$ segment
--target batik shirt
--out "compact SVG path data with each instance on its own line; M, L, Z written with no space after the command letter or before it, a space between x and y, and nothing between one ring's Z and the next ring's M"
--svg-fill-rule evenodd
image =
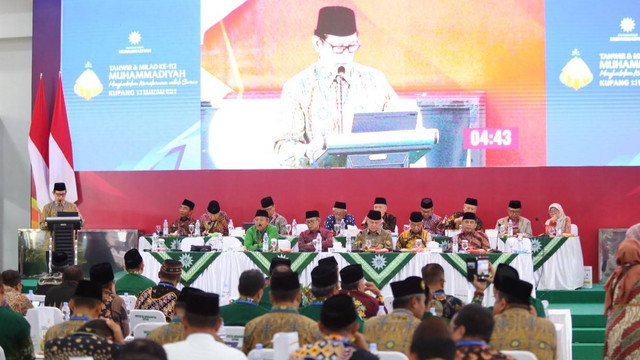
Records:
M348 339L342 337L336 334L332 334L324 337L323 340L302 347L290 355L290 360L331 360L335 359L346 360L354 360L358 359L367 360L371 359L372 360L378 359L378 357L365 350L358 349L353 346Z
M413 233L410 229L400 234L397 241L396 246L396 250L405 249L413 249L415 246L416 239L420 239L422 243L421 247L425 248L427 244L431 239L429 232L423 229L420 233Z
M490 250L490 244L489 240L487 236L484 232L479 231L475 231L471 233L460 233L457 235L458 239L458 248L461 249L461 240L467 240L468 242L469 249L474 250L479 249Z
M446 221L445 228L448 230L455 230L459 229L460 225L455 223L455 218L462 217L464 213L462 212L456 212L449 217L448 217ZM476 219L477 226L476 224L476 230L479 231L483 230L483 224L482 220L478 217Z
M281 215L277 213L273 213L275 214L270 218L270 224L276 226L278 230L279 235L288 235L287 226L287 220Z
M273 335L279 332L286 332L297 331L298 333L300 346L310 344L322 339L322 335L319 330L316 322L305 316L299 314L297 310L291 307L274 305L269 313L256 318L247 323L245 327L243 346L243 351L246 355L250 350L254 349L256 344L261 343L266 348L273 348L272 340Z
M326 217L324 224L324 228L328 230L332 231L334 230L334 226L336 223L335 215L331 214ZM348 225L355 226L356 226L355 219L353 215L351 214L345 214L344 218L345 225L350 226Z
M354 303L357 312L360 317L364 319L375 317L379 309L379 306L384 306L384 297L374 297L367 294L367 293L356 290L344 290L340 290L340 294L347 294L354 299Z
M434 214L428 218L423 220L423 228L433 235L444 236L445 225L441 216Z
M170 225L169 232L172 234L178 232L179 235L183 235L184 236L190 235L189 228L190 223L195 225L195 221L196 220L191 217L186 217L188 218L180 218L176 220Z
M112 341L87 332L76 332L69 336L56 338L49 341L45 344L45 359L58 360L67 360L72 357L91 357L95 360L111 360L120 358L121 346Z
M387 81L383 73L370 67L354 63L346 66L342 79L337 78L337 69L329 68L316 63L293 77L284 84L281 97L282 109L280 128L281 133L274 146L282 165L289 167L307 167L312 165L315 159L313 154L322 149L326 137L333 134L351 133L354 113L392 111L398 97Z
M528 307L510 307L502 313L494 316L495 324L490 343L493 348L504 350L520 350L532 352L539 359L556 359L557 345L556 331L552 322L546 319L534 317L530 314Z
M433 305L436 311L436 315L449 319L452 319L453 315L464 306L463 302L459 299L453 296L445 294L443 289L437 291L433 292Z
M300 252L311 252L316 251L313 242L316 238L319 233L321 237L322 251L327 252L329 248L333 246L333 233L325 228L319 228L318 231L312 233L310 230L306 230L301 233L298 238L298 244Z
M24 316L26 315L28 309L34 308L32 304L27 297L19 292L13 288L5 286L5 300L11 309L16 312Z
M45 221L47 217L56 217L58 212L79 212L77 206L73 203L65 201L61 204L54 202L49 203L44 206L41 213L40 217L40 221L39 225L41 230L47 230L45 234L45 249L48 249L50 236L48 225ZM81 226L85 225L84 224L84 219L81 219Z
M115 323L119 324L123 335L126 337L130 332L129 323L126 305L123 299L109 289L103 289L103 303L104 307L100 314L101 317L113 320Z
M200 218L201 228L201 233L207 232L207 234L220 233L224 236L229 236L228 222L229 224L229 217L225 211L220 211L218 217L215 221L211 221L210 217L208 212L204 213Z
M365 322L364 333L365 339L370 343L377 343L379 351L397 351L402 352L408 355L414 330L420 325L421 319L416 318L409 310L399 309L385 316L379 316L369 319Z
M487 345L483 342L469 342L461 341L457 346L455 360L515 360L510 355L506 355L491 347ZM464 345L467 343L475 343L471 345Z
M135 307L136 309L149 310L158 310L164 313L168 322L175 314L175 304L180 293L173 285L162 282L155 287L143 290L138 296Z
M184 328L180 318L178 317L174 317L171 322L166 325L164 325L153 330L148 334L147 339L154 341L161 345L182 341L186 338L184 332Z
M56 272L52 274L47 274L41 277L38 281L37 288L36 286L35 294L42 295L46 295L49 289L50 289L54 286L62 285L62 272Z
M55 338L68 336L74 333L88 321L91 320L87 317L74 317L67 321L51 326L47 331L45 335L44 340L46 342Z
M392 240L391 235L382 229L380 229L376 232L370 232L368 228L359 233L356 237L353 245L354 249L361 250L365 250L366 240L371 240L372 248L377 249L385 249L392 250Z

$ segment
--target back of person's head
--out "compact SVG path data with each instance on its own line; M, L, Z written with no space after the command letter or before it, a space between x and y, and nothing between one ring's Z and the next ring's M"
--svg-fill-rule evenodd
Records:
M260 290L264 288L265 284L265 280L262 271L255 269L247 270L242 272L239 279L238 292L239 290L240 295L248 297L253 297L257 295Z
M312 282L311 289L313 296L319 299L325 298L331 295L335 290L338 284L338 275L335 269L332 265L319 265L314 268L311 273Z
M62 274L62 280L63 282L72 281L78 282L84 279L83 271L82 271L81 267L74 265L73 266L69 266L65 268Z
M494 326L494 321L493 314L491 313L481 306L477 304L470 304L465 306L457 312L452 321L453 322L454 332L461 326L464 326L464 338L480 338L489 343Z
M96 320L91 320L87 322L78 329L77 332L84 332L93 334L103 338L110 339L112 340L114 338L114 334L107 324L105 320L101 319L94 319Z
M189 294L187 299L186 310L184 320L190 329L203 329L208 331L217 329L220 321L219 312L219 296L213 293L199 292L194 292Z
M123 346L119 360L167 360L167 355L162 345L161 345L156 342L149 339L136 339L127 343Z
M434 359L454 360L456 353L456 347L454 342L452 339L443 337L434 337L420 338L416 339L415 336L410 347L410 359L415 360L428 360Z
M170 259L167 259L162 262L161 268L158 274L158 276L161 281L165 281L173 283L179 282L182 272L183 267L182 262Z
M270 293L274 301L278 303L287 302L294 302L296 299L300 291L300 285L298 275L297 273L290 270L283 272L275 271L271 277L271 289Z
M2 274L2 278L4 285L10 287L14 288L20 284L21 280L21 276L19 272L14 270L5 270Z
M274 257L271 261L269 271L269 275L272 276L274 272L278 271L282 272L284 271L291 270L291 261L289 258L279 257Z
M524 305L529 306L530 302L530 298L533 287L531 283L511 277L505 277L501 280L501 284L497 294L496 301L503 301L507 305Z
M426 285L436 285L440 283L444 278L444 270L442 266L436 263L426 264L422 269L422 277Z
M320 320L321 328L325 333L340 332L347 330L355 324L357 319L357 315L353 299L348 294L338 294L327 299L323 304L321 311Z
M202 290L197 288L191 287L183 287L178 296L176 300L175 305L176 310L179 309L183 310L186 309L187 303L190 296L194 293L199 292L203 292Z
M75 310L79 308L88 310L90 309L94 309L101 305L102 301L102 285L97 282L88 280L79 281L73 296L72 299Z

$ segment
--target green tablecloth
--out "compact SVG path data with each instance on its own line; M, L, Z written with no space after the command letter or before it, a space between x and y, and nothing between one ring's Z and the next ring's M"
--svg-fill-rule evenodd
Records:
M219 252L148 252L161 264L164 260L169 259L180 261L183 265L183 270L181 276L181 284L184 286L190 286L207 268L221 253Z

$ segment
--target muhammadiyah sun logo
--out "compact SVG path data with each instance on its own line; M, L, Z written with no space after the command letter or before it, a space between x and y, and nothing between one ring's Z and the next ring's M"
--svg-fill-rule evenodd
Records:
M571 54L573 57L563 68L559 77L560 82L566 86L572 88L577 91L591 83L593 79L593 75L587 64L580 58L580 53L578 49L574 49Z
M74 85L74 93L79 96L87 100L97 96L102 92L103 86L100 80L96 74L92 69L92 65L91 62L87 61L84 72L78 77Z

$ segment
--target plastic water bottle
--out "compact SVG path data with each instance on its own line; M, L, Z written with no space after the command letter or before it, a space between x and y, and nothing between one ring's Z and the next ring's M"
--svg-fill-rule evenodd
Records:
M63 302L62 312L63 316L63 321L68 321L70 318L70 314L71 312L67 302Z
M378 350L377 345L376 343L371 343L369 346L369 350L372 354L376 355L378 354Z
M130 312L129 296L128 292L124 292L123 297L124 297L125 307L128 315Z
M345 222L343 218L340 223L341 234L344 235L346 231L347 227Z
M385 316L386 314L384 307L384 305L379 305L379 308L377 313L376 316Z
M291 224L292 228L292 236L297 236L297 223L295 219L293 219Z
M223 290L221 296L220 305L222 306L227 305L231 303L231 296L229 284L225 282L223 286Z
M264 252L268 252L269 250L269 244L270 240L267 233L266 232L263 236L262 251Z
M158 240L159 236L157 233L153 233L152 238L152 246L151 251L154 252L158 251Z
M454 235L456 236L453 236L451 241L452 247L452 253L458 253L458 235Z
M513 236L513 230L514 230L513 226L513 222L511 218L509 218L508 221L508 236L511 237Z
M435 307L431 307L430 309L430 313L434 316L437 316L436 309Z
M163 226L163 230L162 234L164 238L165 237L169 235L169 227L167 219L164 219Z
M255 347L255 351L256 349L258 353L255 359L260 360L264 359L263 358L262 349L263 351L263 344L261 343L257 343Z
M196 236L200 236L201 234L201 226L200 221L198 218L195 223L194 235Z
M315 251L318 253L322 252L322 239L320 234L318 231L318 233L315 240Z
M27 295L28 299L32 304L34 300L34 295L33 290L29 290Z
M507 233L506 232L505 226L502 222L499 226L499 235L503 235Z
M224 321L222 319L220 327L217 333L218 336L224 341L226 338L226 330L224 325Z
M350 234L348 233L347 233L345 242L346 252L350 253L352 250L352 238Z
M394 229L394 232L393 233L397 235L398 233L398 226L396 225Z
M229 234L230 236L232 232L235 228L234 227L233 220L231 219L230 218L228 225Z

